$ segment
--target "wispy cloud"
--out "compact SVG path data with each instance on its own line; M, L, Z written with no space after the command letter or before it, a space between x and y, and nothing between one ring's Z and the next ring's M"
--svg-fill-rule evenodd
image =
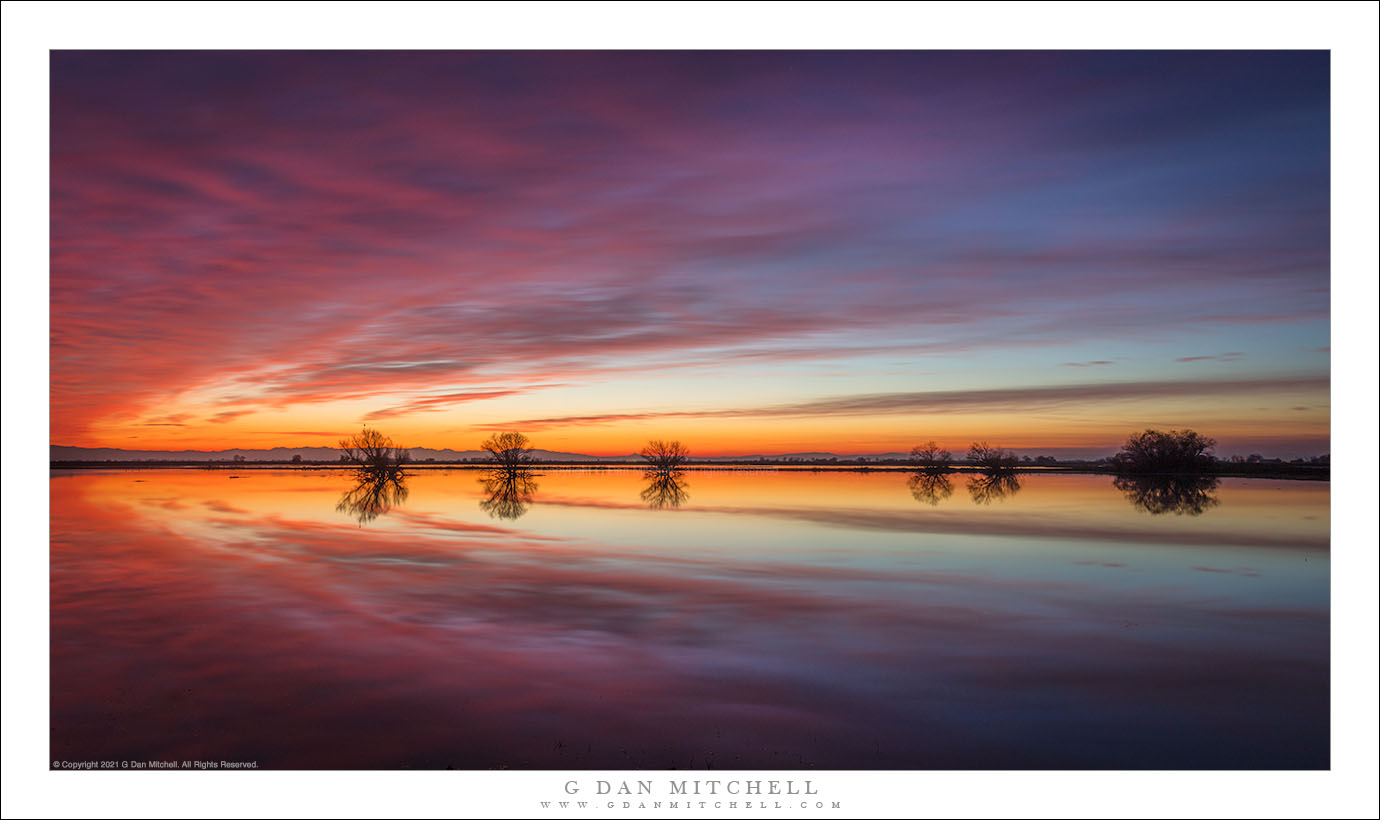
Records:
M901 392L839 397L806 402L726 409L586 415L516 420L493 426L497 428L574 426L669 417L752 417L829 416L946 413L984 410L1045 408L1143 399L1230 396L1251 393L1307 391L1327 391L1330 379L1317 377L1296 377L1219 381L1177 380L1082 384L987 390Z
M443 410L456 404L480 401L514 395L525 392L527 390L510 389L506 390L474 391L420 397L399 405L387 407L367 413L363 418L368 421L420 412L429 412Z
M1220 361L1225 362L1238 361L1246 355L1242 352L1231 352L1213 355L1207 355L1191 356L1176 358L1175 361L1182 363L1205 361Z
M210 423L226 423L252 412L248 410L230 410L216 413L206 420Z

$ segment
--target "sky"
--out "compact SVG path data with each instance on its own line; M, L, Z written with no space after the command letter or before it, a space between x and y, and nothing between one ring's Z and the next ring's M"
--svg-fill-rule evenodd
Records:
M327 446L368 424L408 446L473 449L494 430L520 429L543 449L606 455L632 453L651 438L679 438L696 454L891 452L931 440L961 452L975 439L1033 454L1105 456L1138 429L1189 427L1218 440L1218 455L1309 456L1329 452L1329 68L1327 52L53 52L51 58L51 444L136 449Z

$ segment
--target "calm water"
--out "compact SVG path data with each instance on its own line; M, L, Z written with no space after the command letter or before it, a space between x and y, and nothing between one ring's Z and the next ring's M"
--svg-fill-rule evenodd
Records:
M1107 476L1021 475L1016 482L925 481L902 473L692 472L681 482L649 482L637 471L552 471L521 482L487 482L474 470L413 471L400 487L360 485L345 471L189 470L52 472L51 756L71 760L254 760L267 768L1320 768L1328 766L1329 524L1327 483L1225 479L1215 487L1115 486Z

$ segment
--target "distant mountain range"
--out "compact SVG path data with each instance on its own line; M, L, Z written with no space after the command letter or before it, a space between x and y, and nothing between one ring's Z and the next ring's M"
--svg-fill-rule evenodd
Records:
M337 449L326 447L279 447L268 449L231 449L215 451L191 450L172 451L158 450L129 450L113 448L90 448L50 445L50 461L177 461L196 462L235 461L238 456L249 462L260 461L287 462L299 455L304 462L336 462L341 455ZM759 454L692 458L692 462L705 463L766 460L771 461L839 459L846 462L862 458L870 460L904 459L910 457L908 453L894 453L841 455L822 452L807 452L769 455ZM599 456L536 449L530 453L535 460L598 463L641 462L639 455ZM430 460L441 462L487 460L489 453L479 450L457 451L450 449L410 448L412 461L423 462Z

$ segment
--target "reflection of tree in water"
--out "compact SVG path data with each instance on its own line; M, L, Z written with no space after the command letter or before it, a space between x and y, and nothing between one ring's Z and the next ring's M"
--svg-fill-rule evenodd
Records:
M519 518L527 512L538 486L534 479L535 474L529 469L519 467L515 468L499 468L486 471L481 477L479 483L488 495L478 506L492 517L511 520Z
M371 522L405 501L408 495L406 476L402 470L395 467L363 468L354 471L355 486L344 493L336 506L337 511L354 516L361 525Z
M655 470L647 470L642 477L649 482L641 493L641 500L653 509L678 508L688 499L688 482L685 481L683 472L678 470L663 471Z
M967 483L967 488L973 502L977 504L987 505L995 501L1001 501L1020 491L1021 487L1016 473L1007 471L991 471L972 476Z
M1186 475L1182 476L1119 476L1114 479L1114 486L1125 494L1128 500L1138 509L1154 515L1167 514L1198 516L1221 502L1213 494L1219 483L1215 477Z
M910 476L907 483L916 501L933 506L938 506L939 502L947 499L953 494L953 486L948 476L941 472L931 471L917 471Z

